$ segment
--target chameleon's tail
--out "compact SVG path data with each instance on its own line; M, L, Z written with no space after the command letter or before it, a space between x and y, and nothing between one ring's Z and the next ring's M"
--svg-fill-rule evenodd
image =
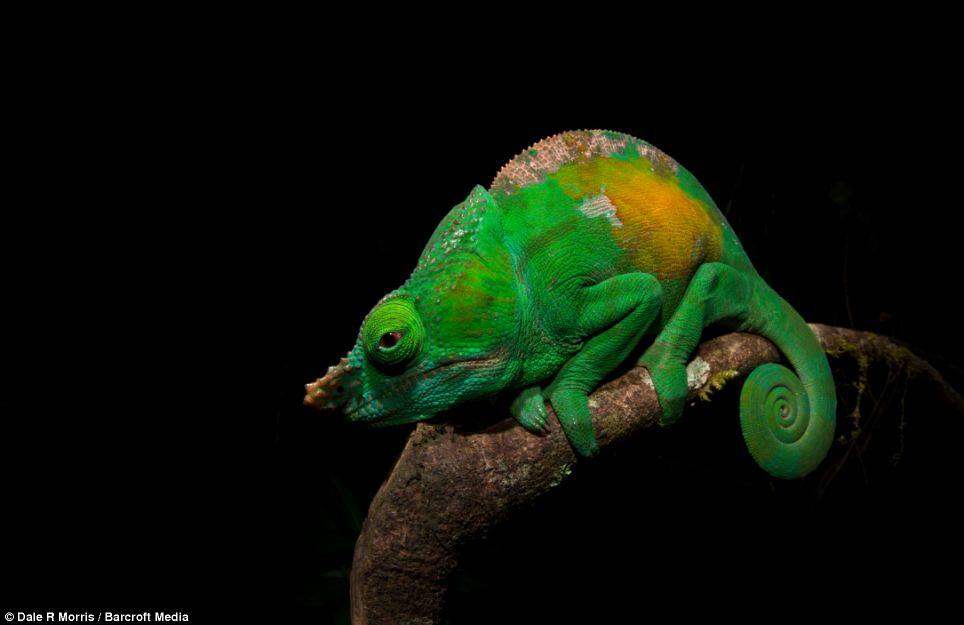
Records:
M755 294L762 306L752 307L760 313L751 315L744 325L747 330L763 335L777 345L797 373L779 364L765 364L756 368L745 381L740 398L740 417L744 438L752 456L763 469L776 477L788 479L802 477L816 468L831 447L835 426L836 393L828 361L815 335L797 312L761 280Z

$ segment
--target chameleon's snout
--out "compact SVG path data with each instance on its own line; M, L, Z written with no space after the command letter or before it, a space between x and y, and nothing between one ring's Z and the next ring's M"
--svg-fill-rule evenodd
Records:
M342 358L337 365L329 367L325 375L314 382L305 385L306 394L303 401L305 405L311 406L320 410L336 408L345 402L349 386L357 385L357 381L350 380L350 373L355 369L348 364L347 358Z

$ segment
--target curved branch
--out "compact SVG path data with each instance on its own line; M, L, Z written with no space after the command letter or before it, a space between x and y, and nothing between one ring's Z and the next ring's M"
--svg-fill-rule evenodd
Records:
M481 432L463 433L451 424L418 424L388 478L376 494L356 545L350 581L352 622L356 625L412 623L427 624L442 622L448 582L458 563L461 547L502 521L513 508L532 501L562 482L577 461L556 419L552 417L547 435L534 436L508 418ZM661 410L647 370L637 367L597 390L589 399L594 427L602 449L657 424ZM701 344L688 370L691 395L710 393L728 379L745 376L761 363L780 360L778 350L768 341L756 335L732 333ZM855 352L871 360L902 364L910 374L929 380L946 402L964 414L964 401L929 364L887 338L870 333L813 324L814 330L828 354Z

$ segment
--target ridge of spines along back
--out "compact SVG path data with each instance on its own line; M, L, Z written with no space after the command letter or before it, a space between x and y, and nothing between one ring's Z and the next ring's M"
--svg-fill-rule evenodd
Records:
M566 164L599 156L608 156L625 150L628 145L634 146L639 154L665 169L675 173L678 167L673 159L648 143L625 133L607 130L593 129L560 132L533 143L500 168L489 187L490 193L503 192L508 194L532 184L537 184Z

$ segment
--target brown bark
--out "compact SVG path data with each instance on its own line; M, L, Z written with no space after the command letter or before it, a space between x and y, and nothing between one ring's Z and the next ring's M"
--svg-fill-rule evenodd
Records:
M352 623L359 625L442 623L448 581L456 567L462 547L502 521L515 507L532 501L559 484L578 462L553 414L547 435L534 436L508 418L481 432L463 433L452 424L418 424L391 473L375 496L356 545L350 581ZM601 449L657 424L661 412L647 370L637 367L597 390L589 399L595 428ZM756 335L733 333L702 344L688 369L691 394L708 391L725 379L743 377L760 364L780 359L772 343ZM930 365L887 338L869 333L815 324L811 325L828 354L848 353L905 367L909 374L931 381L939 395L963 413L964 401Z

